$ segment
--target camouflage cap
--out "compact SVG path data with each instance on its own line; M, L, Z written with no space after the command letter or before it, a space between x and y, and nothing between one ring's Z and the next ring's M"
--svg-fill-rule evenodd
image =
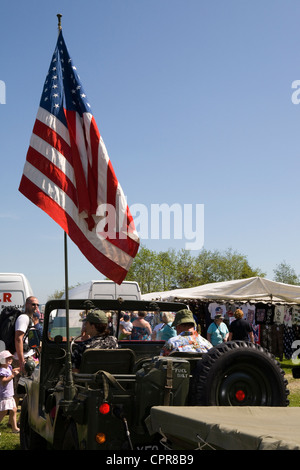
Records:
M104 311L97 309L93 309L88 312L86 318L84 319L90 323L99 324L99 323L103 324L107 324L108 322L107 316L106 315Z
M177 312L176 313L175 318L172 324L173 327L175 327L181 324L186 323L194 323L195 325L195 322L192 311L191 311L187 309L183 309Z

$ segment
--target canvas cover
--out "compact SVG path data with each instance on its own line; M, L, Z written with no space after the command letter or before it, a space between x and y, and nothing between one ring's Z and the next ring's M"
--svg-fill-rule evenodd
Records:
M300 408L264 407L175 407L158 406L152 408L147 424L150 433L159 432L162 436L169 435L186 440L192 448L214 449L235 450L300 450Z
M142 300L164 300L173 301L177 299L193 299L206 300L233 301L272 302L293 303L300 304L300 286L281 283L258 277L253 277L245 279L220 282L207 284L191 288L170 290L165 292L155 292L143 295Z

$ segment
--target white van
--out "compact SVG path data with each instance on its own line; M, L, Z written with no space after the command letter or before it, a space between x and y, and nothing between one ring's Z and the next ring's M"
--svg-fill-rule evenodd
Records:
M138 283L133 281L124 281L119 285L112 281L108 280L93 280L75 287L69 290L69 299L117 299L120 297L124 300L141 300L141 293L140 288ZM65 296L61 297L65 299Z
M69 299L109 299L114 300L120 297L124 300L141 300L141 291L138 283L134 281L125 281L119 285L110 280L93 280L75 287L69 290ZM51 334L48 335L55 337L57 335L65 336L65 310L60 309L51 313L53 321L51 325ZM81 312L77 310L69 310L69 322L70 336L79 336L82 323L80 323L80 316ZM65 299L65 294L60 298Z
M33 295L33 291L27 278L23 274L19 273L0 273L0 311L5 307L9 306L13 306L17 308L22 310L25 306L25 302L27 297Z

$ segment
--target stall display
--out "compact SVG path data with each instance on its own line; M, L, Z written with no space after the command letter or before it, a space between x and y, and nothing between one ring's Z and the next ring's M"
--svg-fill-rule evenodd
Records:
M176 289L171 291L150 293L142 296L144 300L155 300L180 301L186 303L193 312L201 329L201 334L206 336L207 330L210 324L214 319L216 313L222 313L228 326L234 319L234 311L238 308L242 310L245 318L253 327L255 342L261 345L281 360L284 356L287 360L291 358L295 349L292 344L300 338L300 286L285 284L258 277L253 278L213 283L185 289Z

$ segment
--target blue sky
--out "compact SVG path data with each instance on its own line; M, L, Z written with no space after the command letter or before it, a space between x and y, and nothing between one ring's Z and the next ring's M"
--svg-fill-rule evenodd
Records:
M113 0L59 1L45 2L29 0L25 2L1 2L1 54L0 79L6 86L6 104L0 104L0 138L1 160L0 209L1 272L22 272L27 276L39 300L44 303L55 290L64 288L63 232L57 224L17 191L45 78L57 38L57 13L61 13L64 38L77 68L116 173L130 204L142 204L150 208L151 204L204 204L204 248L209 250L230 248L246 255L251 266L260 268L272 280L275 266L284 260L300 274L299 241L300 230L299 213L300 190L299 175L300 137L300 106L292 103L292 83L300 78L300 1L256 0ZM70 285L102 277L88 262L70 240L68 244ZM185 248L185 240L146 240L141 243L155 251Z

